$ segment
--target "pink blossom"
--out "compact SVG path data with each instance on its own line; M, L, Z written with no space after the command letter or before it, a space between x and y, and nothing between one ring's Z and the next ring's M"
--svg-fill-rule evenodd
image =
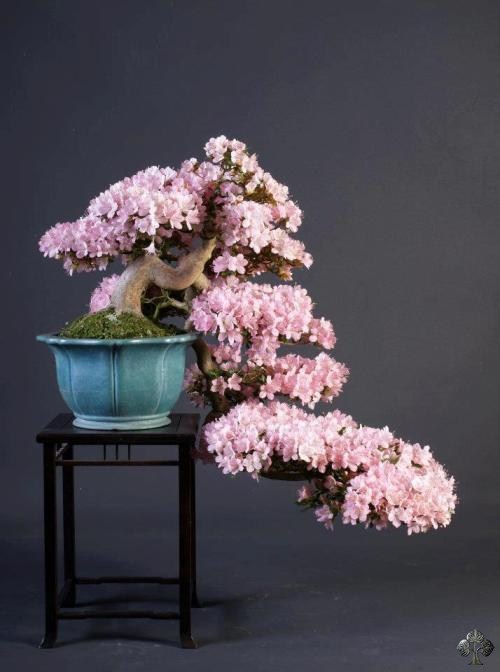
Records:
M314 513L318 522L322 523L328 530L333 530L333 520L334 516L328 505L324 505L315 509Z
M112 295L120 276L116 274L103 278L97 288L92 293L90 301L90 312L93 313L108 308L110 305Z
M221 162L229 146L229 142L225 136L221 135L216 138L211 138L206 144L204 149L207 155L212 160L216 163Z
M302 486L298 489L297 494L297 501L302 502L308 499L314 494L315 490L314 486L310 483Z
M236 374L232 374L228 379L227 381L227 385L228 389L232 390L237 391L241 390L241 386L242 378Z
M216 393L220 395L223 395L227 386L227 384L224 378L225 377L217 377L212 381L211 386L211 391Z
M248 263L242 254L232 255L226 250L223 254L215 259L212 265L214 272L218 274L226 271L235 272L241 274L245 274L245 268Z

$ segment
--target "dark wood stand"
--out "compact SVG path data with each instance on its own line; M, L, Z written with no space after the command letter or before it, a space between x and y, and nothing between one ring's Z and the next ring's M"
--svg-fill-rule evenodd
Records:
M72 425L72 414L60 414L37 434L36 440L43 445L44 487L45 598L45 635L40 645L41 648L51 648L56 644L59 620L94 618L133 618L178 619L180 624L180 639L182 648L196 648L197 644L191 634L191 607L198 606L196 591L195 467L191 452L195 446L198 423L198 414L172 414L170 425L156 429L128 431L108 431L80 429ZM75 557L74 467L177 466L179 479L179 577L110 576L90 578L76 576ZM146 583L179 585L179 612L155 611L106 611L76 608L76 589L79 584ZM62 590L58 590L56 468L62 466L64 579ZM178 446L178 460L131 459L131 446ZM74 446L102 445L102 459L75 459ZM126 458L120 458L120 449L123 445L126 452Z

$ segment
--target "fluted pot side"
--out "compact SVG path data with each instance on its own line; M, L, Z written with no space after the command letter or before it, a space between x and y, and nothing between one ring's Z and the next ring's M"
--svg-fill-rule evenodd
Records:
M38 340L46 343L54 354L59 389L64 400L75 416L74 425L91 429L140 429L157 427L169 424L169 414L181 394L185 367L186 349L198 336L194 333L173 336L142 339L70 339L51 334L37 336Z

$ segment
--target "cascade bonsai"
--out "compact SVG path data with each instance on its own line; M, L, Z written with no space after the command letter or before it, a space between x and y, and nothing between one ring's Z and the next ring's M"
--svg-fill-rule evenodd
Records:
M318 416L301 408L313 409L318 402L330 402L340 394L349 370L328 354L336 342L331 322L313 315L313 303L304 288L293 284L266 284L252 280L266 273L290 283L294 268L311 267L312 257L295 237L303 215L285 187L263 170L244 143L221 136L210 140L205 147L207 161L187 160L178 169L151 167L112 185L90 202L85 215L76 221L56 224L41 237L40 248L45 256L61 259L67 272L103 270L118 256L126 267L121 274L104 278L90 297L90 313L64 328L62 336L104 338L163 335L176 327L164 325L164 319L183 317L185 329L201 333L194 345L198 361L186 373L185 387L193 403L210 407L202 432L201 449L227 474L246 472L254 476L303 480L296 499L301 506L313 509L317 519L330 529L337 515L346 523L360 523L380 529L405 524L409 534L448 525L455 508L454 480L433 457L428 447L404 442L388 430L359 425L349 416L337 410ZM313 358L291 351L283 356L280 349L311 344L321 351Z

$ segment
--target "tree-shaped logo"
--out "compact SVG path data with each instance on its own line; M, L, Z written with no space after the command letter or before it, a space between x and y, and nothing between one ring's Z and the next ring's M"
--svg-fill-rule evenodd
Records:
M461 640L457 646L457 649L462 656L468 656L472 654L472 658L469 664L472 665L482 665L479 654L486 657L492 653L494 646L492 642L485 638L484 634L476 629L475 629L468 633L465 639Z

